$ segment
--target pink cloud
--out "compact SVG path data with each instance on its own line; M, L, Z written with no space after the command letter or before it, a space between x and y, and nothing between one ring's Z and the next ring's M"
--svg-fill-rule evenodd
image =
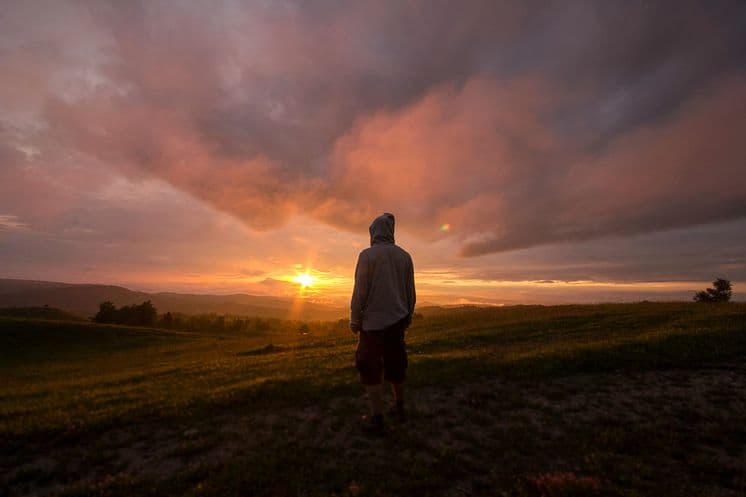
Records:
M397 212L404 231L426 241L448 238L469 255L713 222L746 215L746 199L737 186L743 182L741 130L745 129L743 77L729 49L743 40L733 18L699 5L628 12L636 22L631 34L612 23L614 8L589 3L567 8L560 2L537 10L518 3L469 2L457 8L398 2L328 7L291 3L238 6L223 4L207 12L202 6L152 2L143 6L120 3L54 7L39 13L38 30L19 29L35 10L16 8L4 21L8 57L0 81L0 97L13 101L14 114L0 125L21 131L2 134L0 157L16 155L20 145L40 151L37 158L5 172L32 191L50 191L50 197L27 209L34 216L54 218L81 191L106 187L110 168L134 182L155 177L259 230L278 229L300 214L349 231L364 230L372 216L385 210ZM27 206L24 195L9 190L6 205ZM71 29L62 29L55 20L63 11Z
M560 155L546 160L558 160L561 172L545 195L531 197L531 192L515 204L527 208L531 216L515 216L517 222L507 232L464 246L467 255L479 255L487 252L526 247L560 241L593 239L600 236L633 234L733 219L746 215L746 170L742 166L746 145L741 136L746 125L746 80L736 77L703 88L700 95L683 105L666 119L630 130L610 142L604 151L589 153L579 150L564 158Z

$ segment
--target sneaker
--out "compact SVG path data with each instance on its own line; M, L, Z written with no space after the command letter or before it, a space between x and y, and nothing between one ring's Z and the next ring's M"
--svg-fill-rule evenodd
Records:
M382 415L363 415L361 419L361 426L364 431L369 434L374 435L383 435L384 431L384 424Z

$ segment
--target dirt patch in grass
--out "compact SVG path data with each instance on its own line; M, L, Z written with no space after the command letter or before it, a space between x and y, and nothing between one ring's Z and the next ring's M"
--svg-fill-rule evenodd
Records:
M269 344L263 347L240 352L236 353L236 356L250 356L263 355L283 352L287 348L272 344Z
M742 495L746 488L746 369L738 364L692 370L570 376L545 382L492 380L466 384L456 389L431 388L409 392L409 418L404 424L388 423L386 437L370 439L360 432L356 417L366 409L363 397L337 398L323 404L272 411L229 408L195 417L160 420L85 434L72 440L20 445L17 453L0 455L1 495L98 494L103 482L140 481L163 481L201 468L200 493L213 494L230 493L232 471L244 462L262 460L282 488L301 489L308 495L322 494L330 489L340 495L349 494L351 482L359 495L426 488L424 494L449 495L576 495L579 488L588 495L614 495L633 490L642 495L664 492L668 495ZM273 493L239 478L241 491ZM177 487L168 487L176 493L194 490L192 480L182 479ZM407 466L407 477L394 465ZM375 481L377 470L387 477Z

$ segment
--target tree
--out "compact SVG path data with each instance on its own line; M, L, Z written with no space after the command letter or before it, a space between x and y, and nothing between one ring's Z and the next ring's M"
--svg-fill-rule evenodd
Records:
M94 316L93 321L100 323L112 323L116 321L117 317L117 309L113 302L109 301L105 301L100 304L98 313Z
M149 299L138 306L135 307L136 324L143 326L149 326L153 325L156 321L157 315L157 310Z
M174 318L173 314L169 311L162 316L161 323L161 325L166 328L169 328L173 327L174 323Z
M718 278L713 283L713 287L697 292L692 299L697 302L710 303L716 303L729 302L732 296L732 286L729 280Z

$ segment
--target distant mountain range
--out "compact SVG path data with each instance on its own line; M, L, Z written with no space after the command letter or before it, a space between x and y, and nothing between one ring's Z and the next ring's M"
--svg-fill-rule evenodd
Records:
M272 318L311 320L333 320L346 317L348 311L344 308L305 301L300 302L291 298L249 295L245 294L215 295L164 293L149 293L132 290L118 286L91 284L74 284L55 282L8 279L0 279L0 307L38 307L46 305L57 308L85 317L93 316L98 310L100 303L108 300L118 306L136 304L150 299L161 314L168 311L189 314L213 313Z

